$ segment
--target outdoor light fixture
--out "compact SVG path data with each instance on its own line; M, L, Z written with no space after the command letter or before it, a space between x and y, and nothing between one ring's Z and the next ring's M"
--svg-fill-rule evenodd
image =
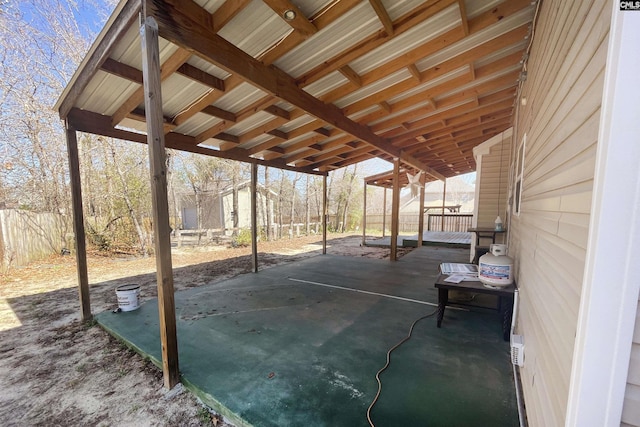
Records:
M283 14L284 19L288 21L292 21L296 17L296 13L294 10L288 9L289 10L285 10Z

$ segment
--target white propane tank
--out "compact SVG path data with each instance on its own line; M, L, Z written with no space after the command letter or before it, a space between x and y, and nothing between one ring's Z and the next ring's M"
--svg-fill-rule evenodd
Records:
M479 262L479 279L486 287L493 288L498 288L505 287L513 283L513 261L510 257L506 256L507 250L507 246L503 244L492 244L490 247L490 252L480 257Z

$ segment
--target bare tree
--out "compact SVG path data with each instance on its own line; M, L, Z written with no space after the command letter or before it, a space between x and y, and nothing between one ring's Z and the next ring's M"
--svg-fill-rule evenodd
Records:
M51 107L89 46L89 40L93 39L94 28L79 28L74 16L78 3L52 0L46 2L34 1L3 2L0 12L0 153L4 161L0 168L0 183L6 204L33 210L64 213L69 211L70 199L67 184L66 148L62 124ZM104 21L111 6L86 2L82 4L94 11L99 22Z
M266 225L266 236L267 240L272 240L273 238L272 222L270 201L271 201L270 195L269 176L269 167L265 166L264 174L265 196L265 209L266 211L264 216Z
M292 184L291 203L290 207L289 228L289 237L293 239L293 229L295 217L296 190L296 185L300 178L300 174L296 172Z
M113 164L121 185L121 196L125 203L128 215L134 225L136 233L137 233L141 252L146 255L147 253L146 236L138 218L139 213L137 211L132 201L132 190L130 187L130 179L127 178L121 166L120 160L117 155L115 147L110 144L111 154Z

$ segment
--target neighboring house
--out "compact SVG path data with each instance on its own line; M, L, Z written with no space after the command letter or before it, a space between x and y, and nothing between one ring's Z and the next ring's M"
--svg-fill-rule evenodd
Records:
M458 212L469 212L473 211L475 192L474 186L467 183L459 177L455 177L447 180L446 191L446 206L460 206ZM426 183L425 188L425 206L434 207L428 212L433 213L438 213L437 207L442 207L444 185L443 181L437 180ZM419 212L419 197L412 197L410 193L401 198L400 205L400 212L413 213Z
M637 216L640 209L639 149L640 117L638 80L640 66L638 12L619 11L623 2L572 2L545 0L541 4L527 67L527 75L517 100L513 134L495 137L476 149L478 182L476 224L490 227L498 211L507 221L509 254L513 258L520 299L516 333L524 336L524 366L519 370L529 426L640 426L640 314L638 296L640 267L635 259L640 249L640 233Z
M190 194L183 195L180 199L180 208L183 229L213 229L228 234L232 233L234 225L233 189L228 188L220 192L206 191L198 195ZM258 184L257 198L257 223L260 228L267 225L267 214L273 221L274 215L274 199L278 194ZM238 187L238 228L251 228L251 199L250 182L243 182ZM198 216L198 204L200 208L200 216ZM267 203L267 191L270 197Z

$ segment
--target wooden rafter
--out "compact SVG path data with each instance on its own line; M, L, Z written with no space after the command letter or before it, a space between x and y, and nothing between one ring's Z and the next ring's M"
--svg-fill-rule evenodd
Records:
M249 16L241 13L252 0L228 0L215 7L192 0L145 0L145 14L158 19L161 35L170 43L163 48L162 81L173 75L180 76L161 84L173 92L169 114L165 109L162 125L170 143L189 144L230 157L252 161L255 156L271 162L329 170L350 163L352 159L376 156L389 160L403 155L402 164L413 161L426 168L428 162L442 159L432 153L447 153L456 159L446 164L473 165L469 142L474 143L509 125L529 24L526 16L534 11L528 0L506 0L483 12L468 19L463 0L427 0L393 19L381 0L343 0L331 2L307 16L294 0L261 0L284 21L269 19L264 23L287 23L292 29L254 59L233 45L238 23ZM140 69L127 64L137 64L137 59L129 55L110 55L116 44L118 53L130 48L115 41L97 43L103 54L93 56L94 68L80 73L57 106L61 115L72 94L82 92L82 80L96 79L92 84L124 82L113 86L126 88L128 94L118 97L120 105L110 105L113 128L124 118L140 121L145 120L139 91L143 83ZM320 62L312 59L302 66L292 65L289 54L298 55L315 43L309 39L331 39L325 30L329 25L344 26L348 20L344 14L375 13L381 25L362 39L354 37L341 40ZM446 9L448 15L459 14L457 24L433 33L400 55L377 59L379 48ZM262 99L252 98L251 105L234 100L235 94L247 94L246 82L264 92ZM135 26L130 10L136 0L123 3L112 22L126 22ZM271 64L283 57L282 67L298 67L293 77ZM320 80L332 73L346 77L337 85ZM190 55L196 55L221 70L223 74L195 59L189 60ZM374 60L377 65L362 72L362 60ZM239 30L253 35L265 29L245 27ZM435 172L454 172L436 162ZM75 105L92 110L91 100ZM478 37L479 43L467 44L471 36ZM503 27L499 31L483 31L493 26ZM115 77L96 74L97 68ZM391 84L379 84L382 79L394 80ZM185 85L185 90L175 95L180 84ZM118 38L128 30L121 26ZM260 12L273 17L268 9ZM224 40L217 32L226 31Z
M235 149L222 152L197 145L194 137L172 132L165 135L165 141L166 147L188 152L247 162L255 162L261 165L283 169L287 170L300 171L311 174L323 175L323 174L308 168L299 169L289 166L286 162L277 160L271 161L266 161L247 157L245 150L239 149ZM146 143L146 135L139 133L111 127L111 117L73 108L67 116L68 121L76 130L128 141L142 143Z
M422 4L394 22L394 32L393 36L388 36L384 30L379 31L351 47L341 52L330 60L322 62L323 64L302 75L296 80L299 85L305 86L319 80L359 57L372 51L386 42L402 34L415 26L416 24L425 20L436 14L452 4L458 0L443 0L441 1L431 0Z
M144 98L144 90L141 85L116 111L112 116L112 125L115 126L119 124L126 116L143 102ZM162 65L160 75L161 80L165 80L175 72L191 55L191 53L184 49L178 48L178 50L169 57Z
M384 28L388 36L392 36L394 32L394 25L387 11L381 1L382 0L368 0L376 13Z
M247 54L213 32L204 18L206 12L194 3L188 8L177 8L177 0L158 0L146 2L147 11L157 19L161 33L163 37L215 64L226 70L243 78L255 86L333 125L356 138L362 140L387 153L400 157L397 149L369 129L349 119L336 107L330 104L326 104L299 88L294 80L276 67L268 67ZM420 162L412 166L423 169L427 167ZM186 24L178 28L174 22L181 22Z

